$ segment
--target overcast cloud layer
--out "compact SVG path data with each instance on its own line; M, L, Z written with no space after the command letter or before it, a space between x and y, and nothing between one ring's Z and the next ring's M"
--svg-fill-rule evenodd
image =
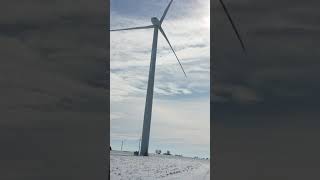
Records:
M209 14L209 1L197 1L192 0L184 2L180 1L173 1L162 26L182 63L188 77L185 78L174 55L163 36L159 33L157 60L155 79L154 99L151 130L150 152L157 148L170 150L174 153L192 156L209 156L210 127L209 98L210 39ZM146 92L148 72L149 72L151 47L153 34L153 29L131 31L111 32L110 37L110 52L111 62L110 67L111 97L111 140L116 148L120 148L119 140L131 139L137 143L141 135ZM151 24L150 18L154 16L160 18L169 1L137 1L118 0L111 2L111 14L110 23L111 29L149 25Z
M319 175L316 173L319 169L315 162L320 160L318 153L319 145L316 140L319 136L318 129L320 124L318 120L319 114L319 71L320 66L319 59L319 22L318 1L291 1L281 0L277 1L257 0L224 0L236 23L248 49L248 56L244 55L229 22L217 0L213 4L212 23L213 35L212 77L213 87L212 92L214 97L212 102L214 127L212 131L215 157L215 179L242 179L246 180L255 179L263 180L272 179L319 179Z
M59 1L9 1L2 2L0 8L0 47L1 51L0 80L0 116L0 179L30 179L34 180L41 179L101 179L106 178L105 146L108 142L107 133L108 102L106 89L107 49L107 36L106 29L108 8L105 1L71 1L67 0Z

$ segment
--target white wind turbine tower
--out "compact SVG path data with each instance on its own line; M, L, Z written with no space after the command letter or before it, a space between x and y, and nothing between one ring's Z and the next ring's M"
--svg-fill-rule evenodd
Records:
M128 28L111 30L109 31L121 31L125 30L146 29L153 28L154 30L152 48L150 65L147 91L145 108L144 117L141 146L140 153L141 156L147 156L148 154L149 139L150 133L151 118L152 110L153 95L154 81L155 72L156 58L157 49L158 33L158 29L164 37L168 43L174 54L176 58L179 63L182 70L185 76L186 77L187 77L185 72L181 64L164 31L161 26L169 8L173 0L171 0L167 7L166 8L160 20L156 17L152 17L151 19L152 25L146 26Z

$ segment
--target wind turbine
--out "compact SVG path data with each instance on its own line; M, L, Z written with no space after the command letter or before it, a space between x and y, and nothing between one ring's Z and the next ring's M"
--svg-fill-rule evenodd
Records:
M151 118L152 110L153 94L154 82L155 70L156 60L157 46L158 36L158 32L159 30L168 43L176 58L186 78L187 76L181 64L179 59L176 54L161 25L163 25L162 24L170 6L172 4L173 0L171 0L165 10L160 20L156 17L152 17L151 19L152 25L136 27L110 30L111 31L135 30L138 29L149 29L154 28L153 39L151 57L148 83L146 99L144 115L143 129L142 134L142 139L141 143L140 156L147 156L148 154L149 139L150 133Z
M241 45L242 49L245 54L247 54L246 51L246 49L242 39L235 25L234 21L233 21L229 12L223 1L224 0L219 0L220 4L221 4L223 9L227 16L229 20L236 35Z
M140 151L140 156L146 156L148 155L148 151L150 131L151 120L152 106L153 96L154 80L156 60L157 46L158 35L158 31L160 31L168 43L176 58L185 76L186 77L187 77L185 72L180 62L180 61L175 52L164 31L161 26L169 8L173 1L174 0L171 0L165 10L160 20L156 17L152 17L151 19L152 25L136 27L110 30L111 31L135 30L138 29L149 29L153 28L154 30L152 47L149 74L148 84L147 91L145 107L144 116L144 117L141 146ZM244 44L234 23L225 5L222 0L219 0L223 8L223 9L227 15L230 22L237 36L237 37L241 44L243 50L246 54L246 50Z

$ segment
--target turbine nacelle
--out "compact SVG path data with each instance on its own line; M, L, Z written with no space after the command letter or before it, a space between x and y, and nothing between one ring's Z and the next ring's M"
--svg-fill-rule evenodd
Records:
M152 17L151 20L152 24L159 27L161 26L161 24L158 18L156 17Z

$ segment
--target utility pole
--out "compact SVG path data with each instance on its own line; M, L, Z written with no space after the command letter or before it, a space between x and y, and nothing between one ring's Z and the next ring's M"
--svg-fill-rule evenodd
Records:
M122 151L124 140L122 140L121 148L121 152Z

